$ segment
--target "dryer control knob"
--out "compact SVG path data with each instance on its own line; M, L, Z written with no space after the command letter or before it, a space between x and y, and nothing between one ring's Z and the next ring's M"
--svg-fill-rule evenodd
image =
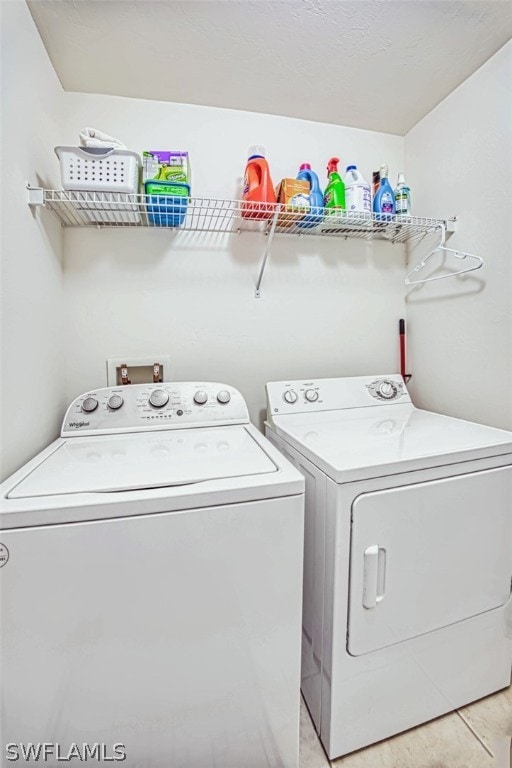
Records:
M124 401L122 397L118 394L114 394L108 399L107 406L112 410L118 410L123 405Z
M293 404L297 402L298 397L297 393L293 390L286 390L283 394L283 398L285 402L289 404Z
M82 403L82 410L87 413L90 413L96 410L98 406L98 400L93 397L87 397Z
M388 399L392 399L396 395L397 391L395 387L391 382L387 381L383 381L379 386L378 392L383 398Z
M150 405L156 408L162 408L168 403L169 399L169 394L164 390L160 389L156 389L151 392L149 397L149 401Z
M194 402L199 405L204 405L208 400L208 396L206 392L204 391L197 391L194 396Z
M218 402L222 404L226 404L230 402L231 398L231 396L230 392L226 390L222 390L217 394L217 398Z
M314 402L318 400L319 395L318 391L311 389L309 389L305 391L305 396L306 400L310 402Z

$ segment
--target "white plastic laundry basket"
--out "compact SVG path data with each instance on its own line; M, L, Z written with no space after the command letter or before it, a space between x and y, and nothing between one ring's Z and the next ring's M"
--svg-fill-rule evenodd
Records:
M80 209L87 212L83 215L92 223L103 224L139 224L141 219L139 208L135 199L127 197L138 193L141 160L138 154L131 151L106 148L87 148L59 146L54 149L60 162L62 185L64 190L77 192L75 202Z
M107 148L86 148L59 146L54 149L60 162L62 186L64 190L76 190L106 192L121 192L135 194L138 190L141 159L137 153L126 150L118 150Z

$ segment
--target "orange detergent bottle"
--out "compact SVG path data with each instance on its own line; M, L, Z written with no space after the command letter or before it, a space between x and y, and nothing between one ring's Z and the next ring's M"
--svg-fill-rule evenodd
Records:
M271 217L274 211L273 205L277 202L268 164L265 158L265 148L260 146L251 146L248 151L249 156L245 172L242 209L242 217L252 219L267 219Z

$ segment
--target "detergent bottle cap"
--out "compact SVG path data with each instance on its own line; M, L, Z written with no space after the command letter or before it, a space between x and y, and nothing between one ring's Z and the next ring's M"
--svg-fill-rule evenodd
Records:
M328 170L328 175L333 172L337 172L338 170L338 164L341 160L339 158L333 157L328 161L327 172Z
M311 165L308 163L304 163L300 165L299 171L307 170L311 170Z
M380 166L380 177L381 179L386 178L387 180L389 171L388 170L388 166L385 164L384 164Z
M398 175L397 185L404 185L405 187L405 176L403 172L399 172Z
M265 157L265 147L264 147L260 145L253 145L248 148L248 158L250 159L254 157Z
M348 172L352 170L357 170L357 166L355 165L351 165L346 167L346 171Z

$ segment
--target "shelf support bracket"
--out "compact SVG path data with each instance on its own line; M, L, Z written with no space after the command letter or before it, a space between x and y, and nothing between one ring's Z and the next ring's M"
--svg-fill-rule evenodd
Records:
M267 236L267 242L261 259L259 272L256 284L255 298L260 298L261 294L260 289L268 258L270 252L279 214L282 206L278 204L274 213L270 227Z
M44 189L37 187L33 187L27 182L27 201L29 206L44 206Z
M449 238L453 233L457 231L457 216L452 217L452 218L445 220L444 224L445 228L445 232L446 238Z

